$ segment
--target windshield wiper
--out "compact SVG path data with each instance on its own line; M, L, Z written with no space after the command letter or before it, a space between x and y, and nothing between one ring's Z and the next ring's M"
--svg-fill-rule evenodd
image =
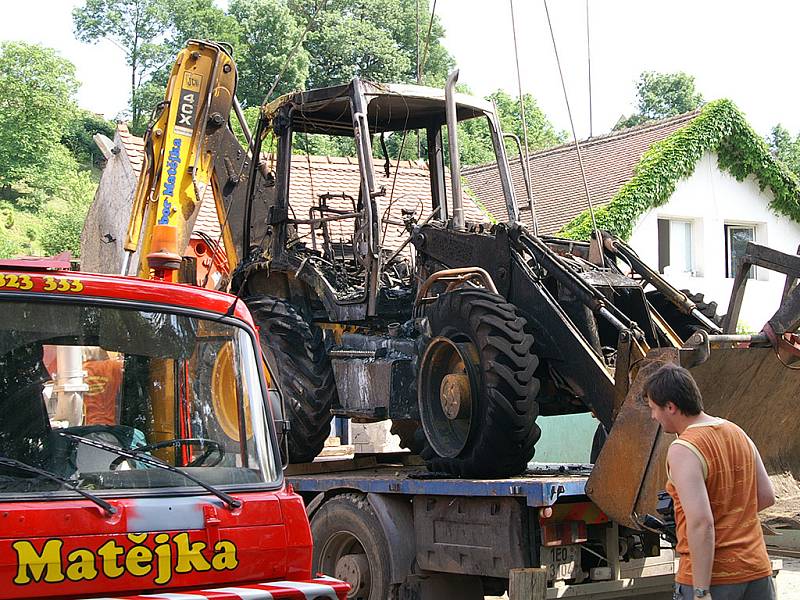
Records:
M0 466L4 466L14 468L36 474L47 479L54 481L71 490L76 492L101 507L109 516L117 513L117 508L104 500L80 488L70 481L50 472L17 460L5 457L0 457Z
M239 508L242 504L242 501L235 498L177 467L171 465L153 456L139 453L95 440L61 431L58 434L81 443L119 455L154 467L163 469L180 475L192 481L220 499L231 509Z

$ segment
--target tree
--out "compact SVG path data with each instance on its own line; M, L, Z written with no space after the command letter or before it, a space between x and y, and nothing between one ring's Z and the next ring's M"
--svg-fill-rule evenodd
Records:
M767 142L773 154L798 176L800 176L800 135L793 139L788 130L782 124L778 124L772 128L770 136L767 137Z
M86 217L94 196L96 184L87 171L73 170L65 174L62 180L62 187L59 195L52 199L40 214L41 230L39 237L42 250L45 255L55 255L67 250L75 257L80 257L80 238Z
M170 62L185 45L187 40L191 39L210 40L236 47L240 40L241 32L235 17L216 6L214 0L170 0L169 5L169 19L172 29L171 37L167 42Z
M88 170L81 170L71 148L81 157L86 152L93 133L99 130L109 132L108 124L94 115L76 107L72 98L78 87L74 66L51 49L19 42L0 43L0 184L4 187L3 199L0 203L0 256L4 257L45 252L70 248L77 255L77 244L85 216L97 185Z
M462 123L459 128L459 144L461 148L461 162L466 165L473 165L494 162L495 158L490 131L484 119L474 119ZM541 109L533 96L529 94L523 94L524 99L529 150L533 152L563 143L566 139L566 132L557 131ZM524 136L519 107L519 100L502 90L497 90L486 99L495 102L498 117L503 132L515 134L519 139L524 153ZM506 141L506 150L510 158L518 155L518 149L512 141Z
M637 125L651 121L678 115L695 110L704 103L702 95L696 90L694 77L682 72L664 74L650 71L646 71L641 74L636 86L638 100L637 113L626 117L621 117L613 129L616 130Z
M438 19L434 17L429 44L425 50L430 11L428 0L419 0L419 24L417 20L417 0L329 0L317 18L317 26L310 31L305 46L311 58L307 87L311 88L344 83L356 76L382 82L417 82L417 26L419 25L420 42L419 46L420 62L425 53L425 65L422 82L440 86L444 81L448 70L453 64L453 60L441 43L444 31ZM289 6L295 14L303 14L306 21L314 15L321 0L289 0Z
M51 159L53 151L59 144L65 127L72 117L74 108L73 97L78 88L74 66L51 49L20 42L5 42L0 45L0 186L7 188L42 171Z
M143 111L142 106L137 100L138 87L153 71L163 67L168 59L169 48L165 43L170 22L169 17L170 11L165 0L85 0L85 6L73 9L74 32L77 39L87 43L95 43L102 39L107 39L119 47L124 52L127 64L130 68L130 101L132 122L135 127L139 127Z
M244 106L259 106L280 73L281 77L272 96L302 88L308 76L309 62L308 52L301 46L290 56L303 32L286 6L277 0L232 0L229 6L229 15L238 23L240 36L237 49L239 76L237 95Z
M102 166L102 157L93 138L95 134L100 133L113 140L115 133L114 124L101 116L86 110L78 108L70 122L66 125L65 130L61 138L61 143L67 147L81 165L94 166Z

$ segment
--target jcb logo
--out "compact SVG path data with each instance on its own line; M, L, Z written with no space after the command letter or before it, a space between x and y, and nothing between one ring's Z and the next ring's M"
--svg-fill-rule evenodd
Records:
M184 73L184 82L182 87L187 90L199 93L201 85L202 80L202 76L192 73Z

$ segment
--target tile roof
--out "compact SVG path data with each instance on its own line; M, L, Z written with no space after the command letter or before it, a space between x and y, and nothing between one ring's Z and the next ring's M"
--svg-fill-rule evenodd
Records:
M698 116L699 110L671 118L587 139L580 143L583 162L589 189L595 208L605 205L611 200L623 184L633 177L636 166L653 143L665 138ZM586 194L581 175L577 154L573 143L568 143L532 154L529 158L529 169L540 234L554 234L587 208ZM496 164L491 164L462 169L470 189L496 219L502 221L508 219ZM518 203L523 206L527 199L521 162L519 158L509 161ZM520 220L530 225L532 220L530 211L522 210Z
M137 180L141 172L144 150L143 139L131 134L126 124L122 123L117 123L117 133L132 167L134 174Z
M296 219L308 219L312 204L316 204L321 194L345 194L357 200L360 183L359 167L355 158L345 157L295 155L292 160L290 179L290 203ZM376 187L385 186L386 195L377 199L381 218L398 223L402 220L402 209L415 210L420 221L429 216L431 200L429 172L424 162L403 161L391 162L390 177L385 176L384 161L375 161ZM220 227L210 185L204 193L194 231L204 233L214 239L220 239ZM142 139L131 135L125 125L118 125L118 133L137 177L141 170L143 147ZM390 223L383 223L380 229L386 228L384 247L388 249L397 249L408 236L402 226ZM488 221L487 216L472 199L464 194L465 220L480 223ZM336 239L341 235L351 236L353 221L332 222L330 228L332 237ZM343 210L352 209L352 203L340 197L328 201L328 207ZM298 227L298 236L308 236L309 226L302 225ZM448 179L447 193L450 204L451 196ZM317 240L321 244L319 229L316 234ZM385 211L392 205L388 216Z

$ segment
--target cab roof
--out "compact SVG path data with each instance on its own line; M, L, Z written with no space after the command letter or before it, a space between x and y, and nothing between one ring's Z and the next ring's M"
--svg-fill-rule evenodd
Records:
M295 131L310 133L339 134L352 135L352 116L350 100L359 84L366 96L368 120L372 133L410 130L442 125L445 121L445 93L443 89L413 85L397 84L384 84L354 79L348 84L286 94L263 106L262 111L269 119L285 107L293 107L292 122ZM464 120L495 113L491 103L476 97L456 93L457 119Z

